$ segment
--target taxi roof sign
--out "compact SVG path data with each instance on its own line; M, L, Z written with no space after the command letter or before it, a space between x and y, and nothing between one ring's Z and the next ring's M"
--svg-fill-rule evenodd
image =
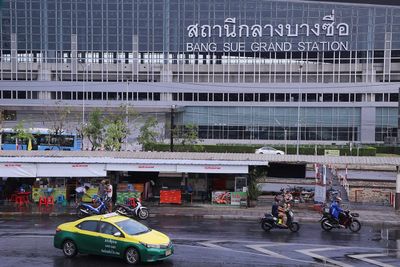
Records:
M119 216L119 214L115 212L111 212L113 213L104 214L103 217L104 218L108 218L112 217Z

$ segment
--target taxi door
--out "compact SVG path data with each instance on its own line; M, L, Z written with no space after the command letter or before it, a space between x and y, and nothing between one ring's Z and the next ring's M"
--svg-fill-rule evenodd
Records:
M76 244L80 253L95 254L97 254L95 250L94 249L94 244L95 244L97 240L97 236L99 235L98 230L98 221L94 221L89 220L81 222L78 226L77 224L77 230L75 234L75 238Z
M116 257L122 257L124 252L124 244L125 238L123 236L119 237L114 236L115 233L120 232L115 226L110 223L101 221L99 223L98 242L96 242L96 249L98 254Z

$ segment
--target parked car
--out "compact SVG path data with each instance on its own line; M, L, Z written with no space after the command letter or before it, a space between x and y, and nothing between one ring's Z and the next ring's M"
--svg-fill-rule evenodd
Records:
M134 220L127 217L121 216L116 213L108 213L110 214L91 216L75 221L62 224L57 227L54 239L54 246L59 249L62 249L65 256L72 259L78 253L111 256L125 259L128 264L136 264L140 262L151 262L165 259L173 254L174 250L171 240L167 235L152 229Z
M284 151L278 150L272 147L271 147L266 146L262 147L258 149L256 149L255 153L258 154L266 154L279 155L283 155L286 153L282 152Z

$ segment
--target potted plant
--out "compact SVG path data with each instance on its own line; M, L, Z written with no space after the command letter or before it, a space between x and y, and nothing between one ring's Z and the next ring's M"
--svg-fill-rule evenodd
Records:
M255 207L257 204L258 198L262 193L258 185L258 180L266 174L265 170L260 167L252 167L249 173L249 179L247 195L248 197L248 206L251 207Z

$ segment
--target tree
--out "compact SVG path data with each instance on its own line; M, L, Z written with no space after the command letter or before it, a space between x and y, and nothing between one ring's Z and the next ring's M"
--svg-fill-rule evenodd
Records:
M140 129L140 133L138 137L138 141L141 146L142 144L142 149L145 149L146 146L150 144L155 143L157 142L157 138L159 134L155 129L157 125L157 119L152 116L147 118L144 124Z
M91 150L95 150L101 146L103 142L105 129L106 124L105 123L103 119L103 114L101 110L97 108L96 109L92 111L89 115L89 119L87 125L83 125L82 138L83 140L83 136L86 136L91 144Z
M63 144L61 144L63 139L61 135L68 131L71 113L71 108L67 106L63 105L62 101L58 101L55 109L44 112L44 116L45 122L48 126L49 132L49 134L56 138L52 138L52 144L55 140L57 146L61 146ZM50 142L50 138L48 141Z
M33 134L26 130L24 126L24 121L21 121L17 123L17 124L13 129L15 133L16 143L16 145L34 139ZM18 147L17 148L18 150Z
M130 107L126 105L121 105L119 109L115 112L110 114L106 120L104 144L107 150L115 150L120 151L124 142L127 144L127 139L131 131L129 127L129 121L133 118L138 116L138 114L135 110Z
M267 172L265 168L261 166L251 166L253 167L250 167L248 178L249 176L248 183L248 199L251 201L257 201L262 192L261 191L258 185L259 179L265 176L266 176Z
M192 124L188 124L183 126L183 129L180 135L181 141L182 146L189 148L193 148L200 151L203 148L200 146L194 146L199 142L198 133L198 129L197 125Z

